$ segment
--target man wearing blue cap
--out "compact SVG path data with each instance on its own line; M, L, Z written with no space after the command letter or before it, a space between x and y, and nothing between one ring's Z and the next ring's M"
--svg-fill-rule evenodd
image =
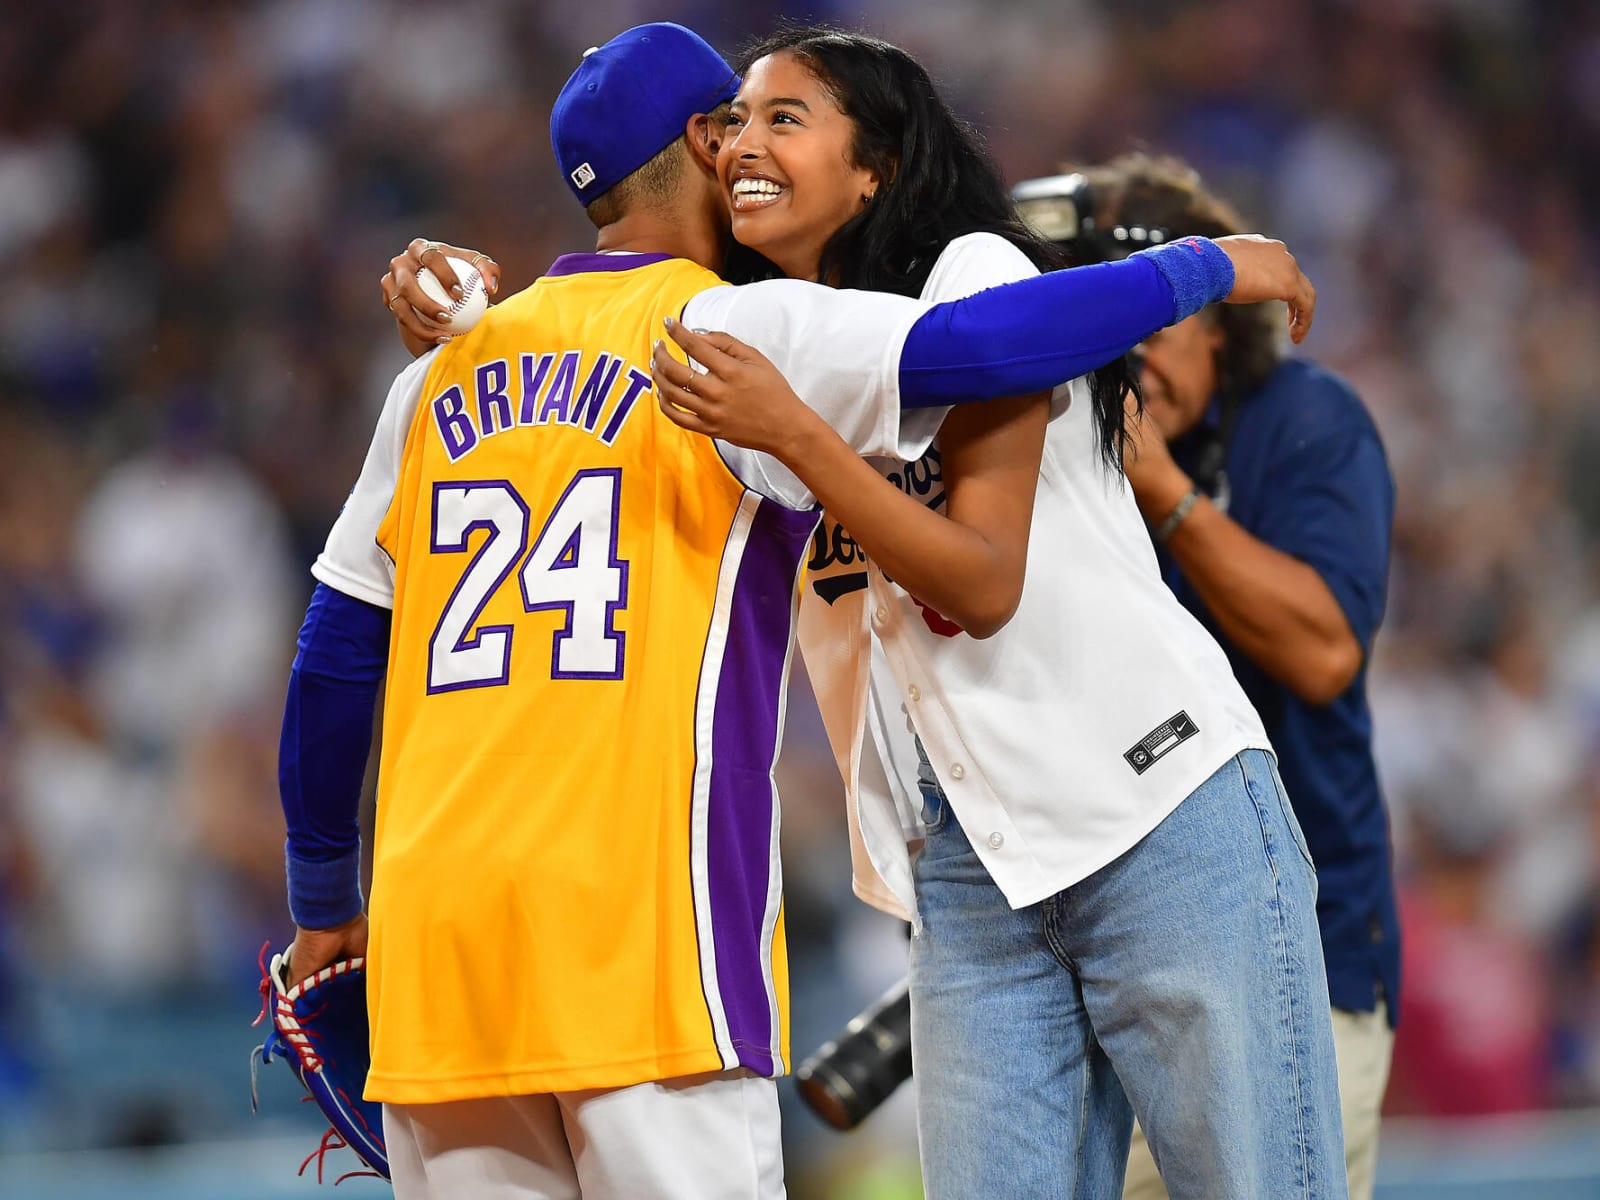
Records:
M739 86L729 65L688 29L659 23L631 30L586 57L554 106L551 131L559 168L599 229L597 253L564 255L531 287L499 304L468 334L420 358L394 382L362 474L312 571L319 583L303 626L286 709L280 779L287 824L293 983L337 957L366 953L373 1056L365 1096L380 1102L397 1196L766 1198L783 1195L775 1086L788 1060L786 971L773 782L800 570L817 517L813 495L777 459L685 432L649 399L651 350L667 319L731 330L772 357L794 386L860 453L918 458L952 398L1033 393L1070 378L1211 298L1310 297L1287 255L1258 243L1226 250L1206 241L1079 278L1033 279L951 306L783 280L730 289L717 279L727 215L714 171L715 111ZM386 684L370 935L358 882L357 801L378 685ZM1088 286L1097 314L1068 330L1059 313L1083 309Z

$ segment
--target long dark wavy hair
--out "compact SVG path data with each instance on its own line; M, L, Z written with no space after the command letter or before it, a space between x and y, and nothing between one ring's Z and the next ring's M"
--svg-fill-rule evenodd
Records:
M741 65L741 74L762 57L787 52L797 56L854 124L852 158L877 172L880 182L873 200L834 233L822 250L819 278L835 286L919 296L941 252L955 238L975 232L993 233L1016 245L1041 271L1070 265L1061 248L1033 233L1017 215L999 170L983 149L979 135L947 107L924 68L904 50L877 38L823 26L786 27L746 48ZM1121 358L1093 372L1090 381L1097 441L1104 462L1119 473L1125 429L1124 394L1139 395L1136 378ZM729 269L760 273L751 257L731 256Z

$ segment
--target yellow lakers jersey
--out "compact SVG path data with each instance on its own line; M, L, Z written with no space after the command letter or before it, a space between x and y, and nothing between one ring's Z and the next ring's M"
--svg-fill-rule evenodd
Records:
M720 460L714 441L681 430L659 412L649 376L650 347L691 296L721 282L699 265L663 256L572 255L436 354L409 430L394 497L377 538L396 566L370 913L371 1099L407 1103L615 1086L742 1066L768 1076L783 1072L787 1055L787 984L773 780L801 562L817 514L787 509L747 489Z

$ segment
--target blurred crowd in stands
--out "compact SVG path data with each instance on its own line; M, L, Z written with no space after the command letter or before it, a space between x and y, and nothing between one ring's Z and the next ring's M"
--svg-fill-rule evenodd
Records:
M545 129L551 100L583 49L640 20L682 19L730 52L778 19L776 2L423 0L59 0L19 7L0 26L0 1136L61 1102L66 1058L91 1092L95 1057L76 1048L99 1013L155 1002L223 1014L240 1050L216 1070L242 1073L259 943L288 936L274 762L282 695L312 558L358 471L387 382L406 360L376 287L388 258L419 233L492 251L515 289L591 233L554 172ZM1395 569L1372 676L1377 738L1403 889L1406 982L1390 1109L1439 1116L1600 1103L1600 237L1583 216L1600 210L1600 8L1584 0L861 0L812 6L809 15L867 27L919 55L1014 180L1141 146L1187 157L1266 232L1287 239L1321 292L1309 353L1348 375L1378 418L1400 487ZM798 1054L884 983L896 937L849 896L841 790L800 683L783 767ZM106 1139L183 1136L148 1121L105 1125ZM41 1014L77 1014L59 1038Z

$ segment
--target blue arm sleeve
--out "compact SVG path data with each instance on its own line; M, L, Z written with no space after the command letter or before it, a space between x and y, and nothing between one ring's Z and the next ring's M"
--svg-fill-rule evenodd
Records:
M328 929L356 917L363 907L359 881L360 846L357 816L378 693L386 670L390 612L319 583L307 609L290 678L280 742L279 787L287 829L286 858L290 911L297 926Z
M902 350L899 374L902 408L929 407L1044 391L1112 361L1157 330L1179 321L1233 291L1233 264L1224 251L1209 239L1187 238L1116 262L1048 273L935 306L914 324Z

